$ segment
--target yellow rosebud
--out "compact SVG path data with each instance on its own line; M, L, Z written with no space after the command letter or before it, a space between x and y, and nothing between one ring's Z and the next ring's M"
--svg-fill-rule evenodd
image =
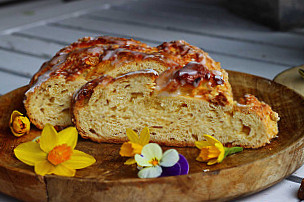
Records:
M12 112L10 119L9 126L13 134L18 137L24 135L24 134L28 134L30 130L30 122L28 118L19 112L19 111L16 110Z

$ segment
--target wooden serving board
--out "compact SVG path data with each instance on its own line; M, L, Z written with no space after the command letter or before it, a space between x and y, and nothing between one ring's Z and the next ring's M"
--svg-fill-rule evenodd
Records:
M24 112L22 101L26 86L13 91L0 98L0 191L16 198L27 201L194 201L217 200L227 200L253 193L266 188L278 182L293 172L303 164L304 156L303 150L304 142L304 116L303 97L286 87L266 79L242 73L229 71L230 81L234 90L235 99L246 93L254 94L260 99L270 104L275 111L279 113L281 119L279 123L279 136L268 145L259 149L245 149L244 152L229 156L220 164L208 166L195 160L200 151L195 148L175 148L188 159L190 166L190 171L188 175L150 179L137 179L137 169L135 165L127 166L122 163L127 159L119 156L120 144L99 144L86 140L80 139L76 148L94 156L98 160L94 165L76 172L76 176L72 178L49 175L43 177L35 175L33 168L24 164L16 159L13 154L13 149L22 142L28 141L39 135L41 131L33 127L30 134L19 138L14 137L10 132L8 126L9 116L13 110L17 109Z
M293 67L282 72L277 75L274 79L274 81L288 87L289 88L304 96L304 78L301 77L298 71L300 68L304 70L304 65L296 67Z

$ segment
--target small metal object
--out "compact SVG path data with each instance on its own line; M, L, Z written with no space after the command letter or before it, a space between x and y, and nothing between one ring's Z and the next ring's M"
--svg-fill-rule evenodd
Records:
M302 78L304 79L304 69L301 69L301 67L298 71Z

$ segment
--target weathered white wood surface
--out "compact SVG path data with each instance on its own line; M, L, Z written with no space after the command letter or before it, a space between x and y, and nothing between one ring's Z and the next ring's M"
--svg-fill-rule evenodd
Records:
M13 5L5 8L0 7L0 94L6 93L29 82L30 78L40 67L43 62L51 57L64 46L84 36L112 35L124 37L130 37L140 40L154 46L166 41L183 39L209 52L210 56L221 63L224 68L232 70L250 73L271 79L280 72L290 67L304 64L304 29L299 29L287 32L275 32L268 28L244 19L232 14L223 7L223 0L112 0L84 0L65 3L60 0L45 0ZM292 175L276 185L266 190L248 197L236 201L297 201L296 192L299 187L299 183L304 176L304 165ZM0 201L14 201L14 199L0 194Z

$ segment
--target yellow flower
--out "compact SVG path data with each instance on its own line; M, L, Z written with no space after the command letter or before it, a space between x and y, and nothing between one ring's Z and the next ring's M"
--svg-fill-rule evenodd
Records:
M76 172L76 169L81 169L89 166L96 162L95 158L83 152L74 149L77 143L78 133L75 127L70 127L63 130L58 133L51 124L46 124L42 132L39 143L36 141L32 141L20 144L14 150L15 156L20 160L26 164L34 167L35 173L43 176L47 174L52 174L64 176L74 176Z
M138 134L131 129L129 127L126 131L127 136L129 140L128 142L123 143L119 152L121 156L130 157L132 157L125 162L126 165L128 165L136 163L134 156L137 154L141 154L141 153L143 146L144 146L149 143L150 136L149 131L149 130L146 126L141 132L139 136L138 135Z
M213 165L213 164L222 162L224 158L225 150L221 142L209 135L204 135L206 141L196 141L195 144L197 148L201 149L201 151L199 155L196 160L204 162L208 162L207 165Z
M243 149L242 147L236 147L228 148L223 146L222 143L213 137L209 135L204 135L205 141L196 141L195 143L196 147L200 149L201 150L199 155L196 159L197 161L206 162L207 162L207 165L212 165L216 163L221 163L224 159L227 156L244 150Z
M30 130L30 123L29 119L18 111L16 110L14 110L11 115L9 123L9 128L10 126L11 131L14 135L18 137L24 135L24 134L28 134Z

